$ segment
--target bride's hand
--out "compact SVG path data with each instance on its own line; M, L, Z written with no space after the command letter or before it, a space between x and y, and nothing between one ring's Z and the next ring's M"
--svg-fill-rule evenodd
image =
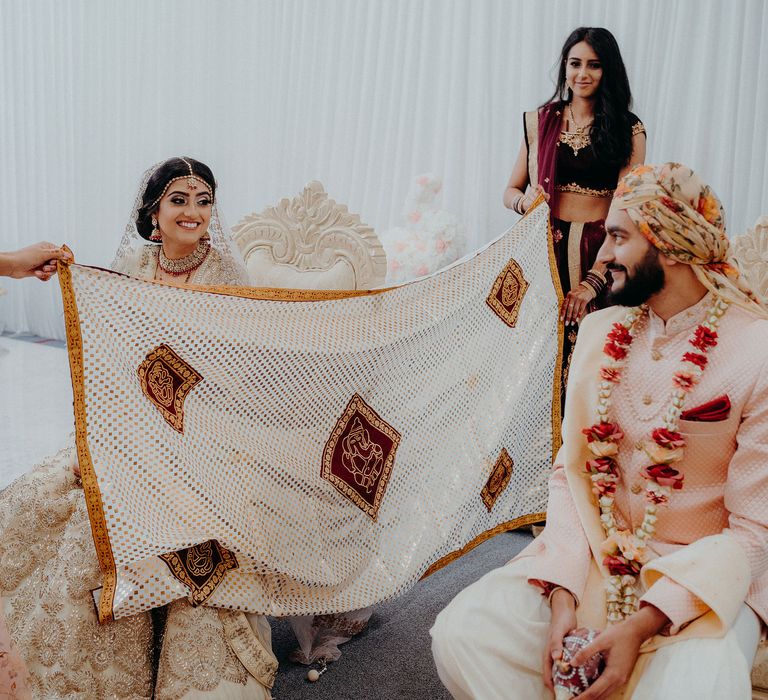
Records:
M579 323L587 311L588 305L595 297L595 291L586 289L585 286L579 285L575 290L571 290L565 298L562 305L560 319L566 325Z

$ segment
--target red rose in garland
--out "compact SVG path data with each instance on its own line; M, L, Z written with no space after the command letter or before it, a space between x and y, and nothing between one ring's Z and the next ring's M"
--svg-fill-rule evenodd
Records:
M694 364L703 370L706 366L708 359L706 356L700 353L695 353L687 352L682 357L683 361L688 362Z
M588 442L599 441L619 441L624 438L624 434L616 423L597 423L586 429L582 429L582 433L586 435Z
M647 467L643 470L642 477L655 481L662 486L669 486L676 490L683 489L684 476L677 470L667 464L655 464Z
M652 436L653 440L660 446L670 449L677 449L685 446L685 441L682 435L678 432L674 432L664 428L660 428L653 431Z
M695 329L694 338L689 342L695 347L702 351L705 351L711 347L713 347L717 344L718 336L717 332L709 329L702 325L700 325Z

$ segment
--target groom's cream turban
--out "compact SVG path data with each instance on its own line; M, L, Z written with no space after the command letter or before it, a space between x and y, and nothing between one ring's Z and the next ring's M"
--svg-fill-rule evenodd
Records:
M731 302L765 316L768 312L757 300L740 276L731 255L730 243L725 230L724 213L720 201L710 188L689 168L676 162L660 165L640 165L635 167L621 179L614 194L614 205L625 211L647 239L664 255L692 266L697 277L707 289Z

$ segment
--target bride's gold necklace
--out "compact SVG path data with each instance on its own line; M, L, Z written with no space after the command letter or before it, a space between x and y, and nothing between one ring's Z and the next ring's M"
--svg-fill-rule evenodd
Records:
M201 239L193 252L186 256L179 259L169 259L165 254L162 246L159 246L158 259L158 268L167 274L175 277L187 274L186 281L188 281L193 271L200 267L210 251L210 244L207 240Z
M567 131L561 131L559 141L569 146L573 151L574 156L577 156L579 151L591 144L591 139L589 131L594 119L583 126L578 124L574 116L571 104L569 102L568 107L570 118L570 123L576 128L575 132Z

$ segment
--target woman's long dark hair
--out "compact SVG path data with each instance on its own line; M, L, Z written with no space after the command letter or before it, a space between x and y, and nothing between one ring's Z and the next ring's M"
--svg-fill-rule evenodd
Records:
M166 161L158 167L149 179L143 194L141 206L138 210L136 220L136 228L140 236L148 240L153 230L151 218L158 208L157 200L161 195L166 186L171 180L188 175L190 166L194 175L205 181L211 189L211 195L215 197L216 183L211 169L203 163L188 157L181 158L175 157Z
M559 62L558 77L555 92L546 104L555 102L568 103L572 100L573 94L566 84L566 66L568 55L573 46L583 41L587 42L596 53L601 63L603 73L596 95L594 121L591 131L592 148L597 159L603 162L624 165L628 162L632 151L632 125L629 112L632 100L629 81L619 47L612 33L605 28L595 27L579 27L572 32L563 45Z

